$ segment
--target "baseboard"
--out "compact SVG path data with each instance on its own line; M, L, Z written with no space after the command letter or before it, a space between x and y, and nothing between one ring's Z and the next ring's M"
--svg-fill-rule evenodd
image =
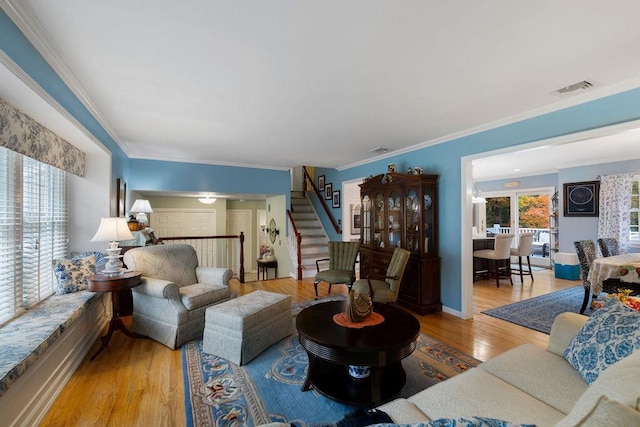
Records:
M100 298L94 299L92 304L47 350L7 391L0 399L0 414L2 414L2 424L13 427L38 425L42 420L53 403L101 333L108 320L104 306L110 305L109 295L105 294Z

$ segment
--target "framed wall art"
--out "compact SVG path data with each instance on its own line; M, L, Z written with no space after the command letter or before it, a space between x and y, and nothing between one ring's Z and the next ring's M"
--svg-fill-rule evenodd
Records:
M318 191L321 193L323 193L325 189L325 175L320 175L318 178Z
M599 214L599 181L589 181L585 182L566 183L563 185L564 193L564 217L597 217Z
M326 183L324 188L325 194L325 199L327 200L331 200L332 198L332 184L330 183L327 184Z
M335 208L339 208L340 206L340 190L334 190L332 194L332 207Z
M126 201L126 182L118 177L116 185L116 215L114 216L121 217L125 217Z

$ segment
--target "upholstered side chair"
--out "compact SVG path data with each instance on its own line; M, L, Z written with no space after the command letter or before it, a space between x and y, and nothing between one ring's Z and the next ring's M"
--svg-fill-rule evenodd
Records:
M410 257L410 251L400 248L395 248L391 259L384 277L369 277L357 280L352 287L352 291L371 296L370 290L373 290L373 296L372 300L375 302L388 303L396 303L404 272Z
M528 232L519 234L518 247L516 248L510 248L510 252L511 256L518 257L518 270L512 269L512 273L519 274L522 284L524 275L530 275L532 283L534 280L533 273L532 273L530 261L530 257L532 253L534 232ZM527 265L528 269L523 271L522 258L526 256Z
M142 273L142 284L132 289L133 305L132 331L149 337L174 350L185 342L203 336L206 309L210 306L229 300L231 296L229 282L233 274L230 269L199 266L196 251L192 246L185 244L170 244L164 245L140 247L127 251L124 256L124 262L128 268Z
M316 260L317 273L314 280L315 295L315 299L318 299L318 284L322 281L329 284L329 288L328 292L330 293L332 284L346 284L349 290L355 280L355 265L359 251L360 246L360 242L328 241L328 248L329 258L325 258ZM320 263L329 261L329 267L325 270L320 270Z
M592 240L581 240L579 241L575 241L574 244L579 261L584 290L584 296L582 305L580 310L580 314L583 314L586 309L591 293L591 284L587 277L592 263L596 256L595 245Z
M614 256L620 254L618 239L616 238L599 238L597 240L603 257Z
M500 286L499 282L500 278L508 278L511 284L512 285L510 262L511 254L511 246L514 236L513 234L498 234L495 236L494 249L484 249L473 251L473 257L484 259L487 265L487 274L492 273L495 275L497 288ZM493 271L491 272L488 265L490 261L493 266ZM500 267L501 261L505 266Z

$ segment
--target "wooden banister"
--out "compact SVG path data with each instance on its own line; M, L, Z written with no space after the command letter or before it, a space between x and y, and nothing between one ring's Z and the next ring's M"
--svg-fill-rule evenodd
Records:
M310 183L313 189L316 196L323 207L326 214L334 228L335 232L339 234L343 234L341 228L338 224L328 206L325 200L321 195L313 180L309 174L305 166L303 166L304 175L306 180Z
M292 215L290 210L287 210L287 215L292 225L292 230L296 240L296 245L297 267L296 271L297 275L297 280L302 280L302 263L301 248L302 236L298 231L296 226Z

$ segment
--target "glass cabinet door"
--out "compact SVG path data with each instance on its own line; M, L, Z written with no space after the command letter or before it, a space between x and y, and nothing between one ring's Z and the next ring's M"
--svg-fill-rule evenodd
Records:
M374 247L385 247L386 241L386 232L385 228L386 224L385 215L385 199L383 193L377 193L375 197L373 209L374 221Z
M435 242L433 242L433 231L434 223L433 225L434 216L433 209L434 209L432 196L427 188L423 197L423 222L424 244L424 253L430 253L430 248L434 247Z
M361 199L362 214L361 220L362 234L362 244L370 244L371 240L371 202L370 197L366 195Z
M388 217L389 243L389 247L395 248L396 247L401 247L402 242L401 239L401 225L402 221L401 212L401 200L400 193L396 191L392 191L388 198L388 207L389 205Z
M419 248L420 230L419 231L420 220L419 216L420 204L416 190L410 189L405 196L405 211L406 219L405 217L406 235L406 249L412 252L418 252Z

